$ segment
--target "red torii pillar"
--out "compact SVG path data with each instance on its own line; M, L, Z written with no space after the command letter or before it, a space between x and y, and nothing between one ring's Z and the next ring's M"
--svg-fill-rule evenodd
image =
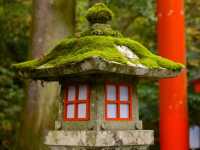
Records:
M161 150L189 150L188 129L187 96L187 78L186 71L183 71L179 76L175 78L165 79L160 80L160 142ZM185 34L184 11L184 0L157 0L157 12L158 22L157 26L158 46L159 54L162 56L181 63L186 64Z

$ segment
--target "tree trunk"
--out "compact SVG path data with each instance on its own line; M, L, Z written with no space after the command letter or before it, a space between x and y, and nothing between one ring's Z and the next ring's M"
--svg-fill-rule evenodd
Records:
M74 32L75 22L75 0L34 0L33 5L33 17L32 32L31 51L30 55L34 58L38 58L43 57L44 54L56 44L58 40L62 39L68 35L72 34ZM51 109L54 104L57 97L59 93L59 87L58 82L47 83L47 82L42 83L41 81L30 81L28 88L28 96L23 116L22 130L20 135L19 146L21 150L42 150L47 148L43 145L44 140L44 136L47 130L52 128L54 125L54 110Z

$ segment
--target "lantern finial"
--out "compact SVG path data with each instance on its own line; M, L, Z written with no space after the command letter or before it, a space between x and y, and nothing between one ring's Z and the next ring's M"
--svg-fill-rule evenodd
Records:
M113 13L105 4L101 3L97 3L89 9L86 16L87 20L92 24L98 23L102 23L104 24L111 20L112 20L113 14Z

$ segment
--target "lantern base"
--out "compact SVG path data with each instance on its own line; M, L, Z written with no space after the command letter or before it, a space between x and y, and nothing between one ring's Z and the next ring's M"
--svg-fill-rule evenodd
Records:
M48 135L47 135L45 140L45 144L49 146L51 150L147 150L148 147L153 144L154 141L153 132L152 130L132 130L102 131L66 131L62 130L60 131L49 131Z
M91 148L90 146L90 148L86 147L81 147L77 148L73 147L75 148L71 147L56 146L52 146L51 145L50 150L147 150L148 148L148 146L135 146L123 147L124 146L119 147L105 148L98 147L100 148L95 147Z

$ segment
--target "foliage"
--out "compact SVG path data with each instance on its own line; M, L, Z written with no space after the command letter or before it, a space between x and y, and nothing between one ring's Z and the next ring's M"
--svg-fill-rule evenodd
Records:
M197 76L199 76L200 72L200 27L199 28L200 20L200 16L198 15L200 12L200 1L192 0L187 0L186 3L186 20L187 26L186 30L187 44L188 54L187 52L188 60L188 66L189 70L188 73L189 77L189 81L193 80ZM189 91L188 97L189 101L189 108L190 124L193 124L200 125L200 120L198 116L199 116L200 112L200 97L199 93L195 93L193 87L194 85L190 82L188 91Z
M76 17L77 15L76 20L76 29L75 27L76 33L82 32L84 30L82 29L87 29L88 25L88 23L86 17L85 17L87 13L88 6L89 0L79 0L77 4L76 5Z
M156 83L152 81L142 81L137 88L138 97L140 105L139 104L140 117L143 121L144 127L144 129L154 129L155 135L155 145L150 148L152 149L158 149L157 147L159 144L159 138L158 140L159 134L158 121L159 117L158 108L158 84L154 84Z
M114 28L122 32L124 35L129 37L135 40L140 42L151 50L155 51L156 47L155 38L156 40L155 31L156 20L155 13L155 0L133 0L129 1L119 0L104 0L115 14L115 16L114 20L112 24Z
M19 117L22 106L22 101L24 98L24 93L23 89L19 86L19 81L15 80L15 74L11 71L5 68L1 67L0 68L0 87L1 85L0 92L1 97L0 100L0 108L1 106L0 115L0 134L1 148L5 148L6 149L13 145L14 145L14 141L16 140L17 136L16 137L18 128L19 130L20 125L20 121Z
M30 8L28 4L24 2L25 3L14 1L4 1L0 0L2 1L0 7L0 30L1 36L0 45L1 51L0 58L4 59L0 59L1 65L5 66L9 66L10 63L7 62L20 61L26 59L29 40L29 34L30 14Z
M195 93L193 87L192 83L189 88L189 93L188 97L189 101L189 107L190 111L189 112L190 120L190 124L193 125L200 125L200 118L199 120L200 112L200 107L199 109L200 103L200 97L199 93Z
M200 1L192 0L186 0L186 24L187 28L186 29L187 47L188 53L187 52L188 63L188 69L189 69L188 73L189 77L189 81L190 81L200 74L200 26L199 28L200 20L200 16L198 15L200 12ZM189 91L188 97L189 103L189 109L190 123L193 124L200 124L200 119L197 117L200 112L200 107L198 107L200 103L200 95L195 93L194 94L193 86L192 82L189 82L189 87L188 91Z
M199 28L200 20L200 16L198 15L200 12L200 1L192 0L187 0L186 3L186 20L187 26L186 30L187 36L186 35L187 39L188 59L188 64L191 69L199 69L200 63L200 27Z
M139 84L138 89L138 99L140 100L141 104L139 107L141 112L140 117L146 122L145 125L146 126L150 125L150 126L152 125L147 123L149 122L153 122L151 123L155 124L157 123L158 113L157 109L158 91L158 85L153 83L154 82L147 82L147 81ZM149 109L152 108L154 109ZM149 115L146 115L147 114Z
M17 132L20 126L20 113L22 109L22 105L24 100L24 93L23 86L22 82L17 79L15 73L10 69L10 65L15 62L18 62L26 59L28 51L29 30L30 18L30 4L25 1L9 0L0 0L0 49L1 50L0 57L0 100L0 108L1 106L0 115L0 149L4 150L5 149L11 149L15 143L17 136Z

